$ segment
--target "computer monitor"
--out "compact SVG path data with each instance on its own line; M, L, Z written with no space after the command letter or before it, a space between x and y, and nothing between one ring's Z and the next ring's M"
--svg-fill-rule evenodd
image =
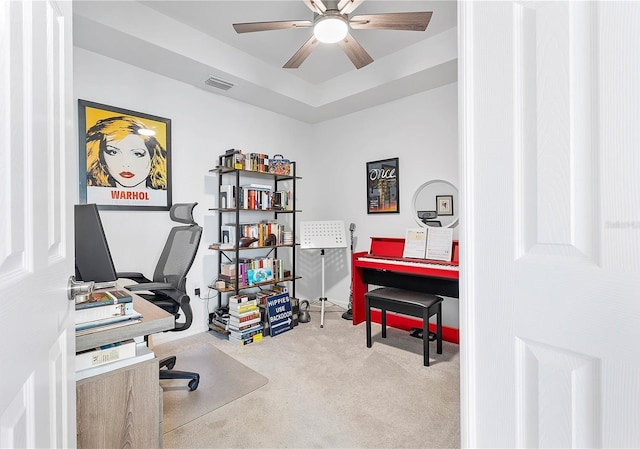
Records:
M85 282L94 281L96 289L116 286L117 276L98 210L96 204L82 204L74 206L75 252L75 274L76 280Z

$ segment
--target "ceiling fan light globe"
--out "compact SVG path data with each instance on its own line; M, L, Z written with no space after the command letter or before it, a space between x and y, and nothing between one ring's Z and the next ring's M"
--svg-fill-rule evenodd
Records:
M335 43L344 39L348 32L348 24L342 17L330 16L321 19L316 22L314 28L314 34L316 38L319 41L323 43Z

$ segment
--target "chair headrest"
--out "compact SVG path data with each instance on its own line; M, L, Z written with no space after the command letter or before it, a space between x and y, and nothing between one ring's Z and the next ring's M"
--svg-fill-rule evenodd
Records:
M173 204L170 210L170 217L172 221L181 223L190 224L198 224L194 221L193 214L193 208L199 203L195 202L196 203L179 203Z

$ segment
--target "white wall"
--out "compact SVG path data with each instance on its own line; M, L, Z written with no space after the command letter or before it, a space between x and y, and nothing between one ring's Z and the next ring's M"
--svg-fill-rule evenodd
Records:
M405 228L415 226L410 209L414 191L422 183L432 178L446 179L457 185L457 90L454 84L324 123L311 125L226 98L79 48L74 46L74 97L172 119L172 178L173 203L198 201L194 216L200 224L217 224L206 210L215 205L207 172L217 164L218 156L229 148L241 148L246 152L279 153L297 162L298 171L297 208L303 210L297 220L341 220L356 224L356 251L368 250L370 236L404 236ZM141 271L151 277L171 223L166 212L101 211L117 271ZM365 162L399 156L400 192L400 214L366 215ZM331 302L347 307L349 294L349 272L348 251L326 251L326 295ZM297 251L297 273L304 278L297 283L296 297L314 299L320 296L320 257L315 251ZM213 236L205 230L201 248L188 278L189 293L197 286L201 288L203 299L209 294L206 286L218 273L209 273L209 263L204 271L202 258L211 253L206 247ZM205 330L208 314L216 305L215 297L209 302L191 294L195 317L191 330L177 334L159 335L158 341L180 337ZM445 323L457 327L457 309L445 303Z
M407 228L417 226L412 213L412 199L417 188L430 179L445 179L458 186L457 119L457 83L439 88L316 125L313 130L314 157L309 168L301 167L304 178L300 188L301 202L315 207L303 207L302 220L344 220L347 228L351 222L355 224L355 251L369 251L371 237L404 237ZM400 214L367 214L366 195L366 162L399 157L399 174ZM325 294L330 301L344 306L348 303L350 279L348 251L327 250L325 258ZM301 290L313 297L320 297L321 285L319 277L311 275L321 269L319 255L302 251L299 258L298 268L302 275ZM458 328L458 300L446 299L443 309L444 324Z
M173 203L198 201L195 211L196 222L203 224L207 208L214 207L213 198L205 192L206 173L217 164L218 156L229 148L242 148L248 152L283 153L295 160L305 159L305 142L309 141L310 125L220 96L203 91L191 86L79 48L74 46L74 97L168 118L172 120L172 189ZM149 278L152 274L172 223L166 212L102 211L101 215L117 271L142 271ZM185 332L164 334L159 340L185 336L207 329L208 307L215 308L216 298L209 303L190 294L195 317L193 326ZM207 242L203 237L200 251L188 276L189 293L198 285L204 298L207 293L206 282L212 278L211 274L202 272L202 257L211 251L206 248Z

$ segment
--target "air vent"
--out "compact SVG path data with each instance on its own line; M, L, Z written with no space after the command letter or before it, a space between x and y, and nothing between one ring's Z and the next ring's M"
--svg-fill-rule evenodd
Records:
M208 79L205 80L205 84L225 91L230 89L235 85L232 83L210 75Z

